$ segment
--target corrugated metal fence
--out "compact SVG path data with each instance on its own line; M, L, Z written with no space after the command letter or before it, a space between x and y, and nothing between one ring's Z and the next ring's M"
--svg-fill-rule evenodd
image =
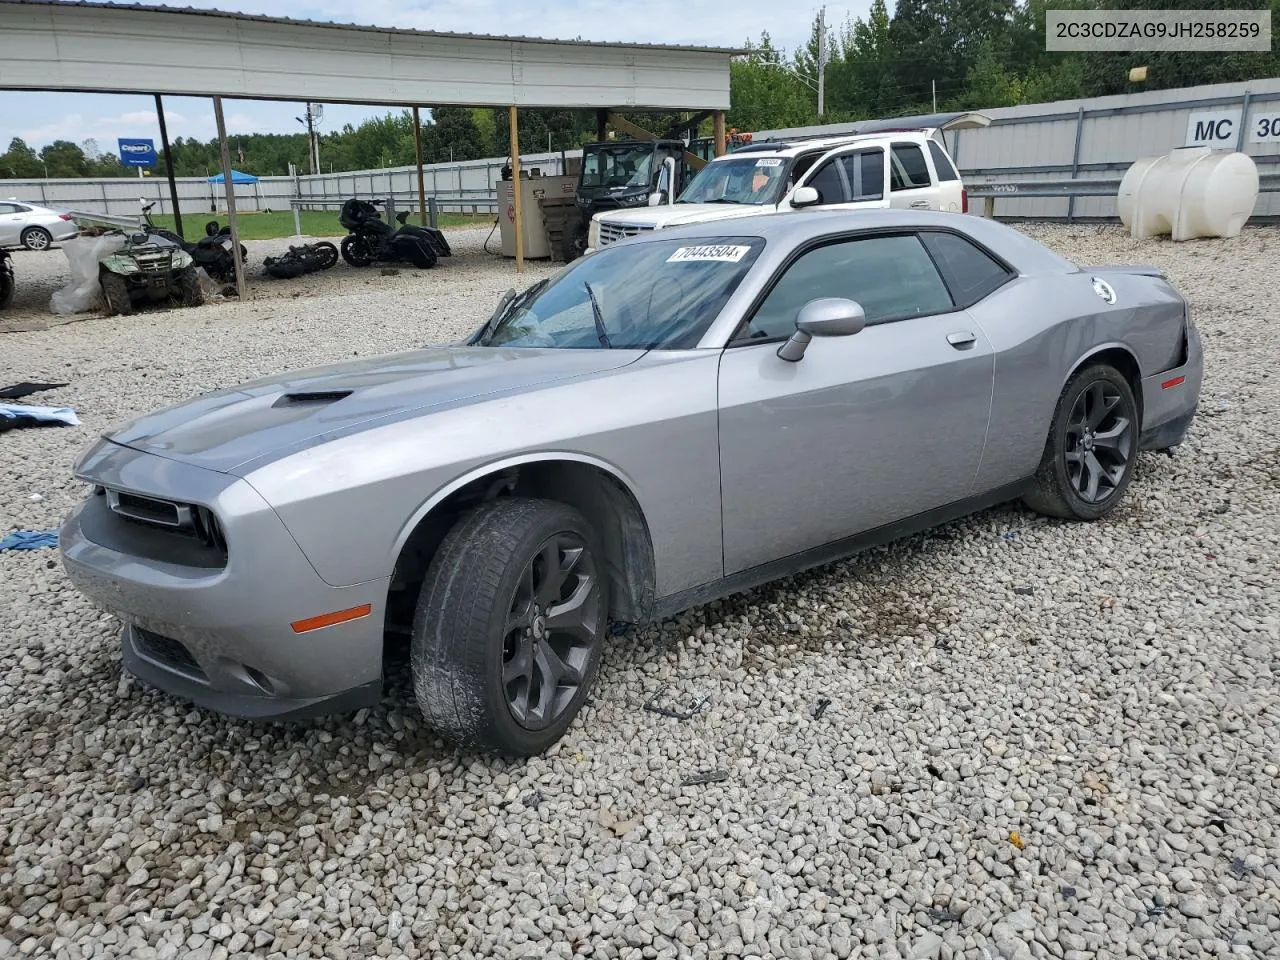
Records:
M1133 161L1201 141L1217 148L1242 150L1254 157L1261 173L1280 172L1280 77L1247 82L1157 91L1099 98L983 110L992 120L990 127L950 132L946 139L968 183L1119 177ZM292 198L336 200L352 196L394 198L401 210L417 196L416 167L296 177L265 177L254 184L237 187L238 206L253 210L288 210ZM136 215L140 196L158 200L157 209L168 213L168 187L162 175L141 179L0 181L0 197L13 196L63 207L122 215ZM496 209L496 188L504 158L425 166L426 191L442 209L487 212ZM995 211L997 217L1116 217L1114 198L998 198ZM185 214L221 209L221 189L198 178L183 178L177 183ZM522 165L555 176L563 171L560 153L539 153L522 157ZM1280 217L1280 193L1260 194L1254 215ZM848 126L837 124L805 130L840 134Z
M1280 172L1280 77L1244 83L1214 85L981 111L993 119L989 127L951 132L945 136L966 183L1106 178L1121 177L1130 164L1141 157L1163 155L1177 148L1202 142L1217 149L1242 150L1254 158L1260 173ZM995 216L1048 218L1079 217L1117 217L1114 197L1016 199L1000 197L996 203ZM1255 216L1280 216L1280 193L1259 194Z

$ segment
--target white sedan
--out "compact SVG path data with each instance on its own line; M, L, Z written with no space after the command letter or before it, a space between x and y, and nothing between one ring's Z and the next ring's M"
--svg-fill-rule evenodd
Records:
M0 201L0 248L22 246L31 250L46 250L54 243L75 237L79 230L71 215L63 211L11 198Z

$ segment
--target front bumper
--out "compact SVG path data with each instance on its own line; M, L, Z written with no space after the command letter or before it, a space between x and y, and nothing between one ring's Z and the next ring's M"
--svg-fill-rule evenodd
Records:
M324 584L270 506L245 481L102 441L84 459L76 476L112 490L207 507L218 517L226 544L225 557L173 532L123 518L112 510L105 495L92 495L72 512L60 530L60 549L69 578L82 593L124 622L122 657L126 669L146 682L204 707L238 717L291 718L352 709L377 701L381 693L383 629L388 582L385 578L339 588ZM359 618L298 634L291 625L299 620L366 605L370 612Z

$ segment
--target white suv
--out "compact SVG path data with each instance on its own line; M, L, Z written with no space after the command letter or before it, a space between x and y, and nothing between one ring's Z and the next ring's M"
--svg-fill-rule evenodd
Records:
M967 195L955 166L942 143L934 137L936 129L874 133L775 143L765 142L745 146L708 163L673 203L632 209L603 211L592 218L588 238L588 252L640 233L683 224L781 212L810 207L839 209L902 208L967 212Z

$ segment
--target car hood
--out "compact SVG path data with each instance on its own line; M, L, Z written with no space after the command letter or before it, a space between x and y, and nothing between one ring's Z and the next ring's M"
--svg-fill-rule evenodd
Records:
M349 432L354 428L427 410L599 373L625 366L645 354L640 350L444 347L399 353L290 372L207 394L175 406L142 416L105 435L112 442L220 472L232 472L247 462L295 450Z
M674 204L664 206L624 211L612 211L600 215L599 220L614 224L658 229L691 223L699 223L725 219L731 219L773 213L776 208L771 205L731 204Z

